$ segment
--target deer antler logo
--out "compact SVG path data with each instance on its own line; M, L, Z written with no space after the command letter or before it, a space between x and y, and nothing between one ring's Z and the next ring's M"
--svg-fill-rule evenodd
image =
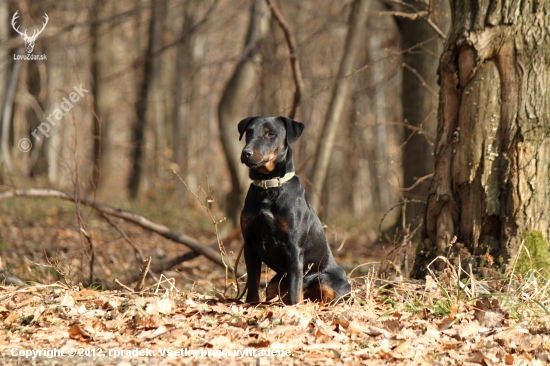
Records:
M18 11L12 16L12 21L11 23L13 28L17 33L21 35L25 43L25 47L28 54L32 53L35 45L35 42L38 36L45 28L48 23L49 18L47 14L44 15L45 22L43 22L43 26L40 31L34 30L32 36L27 36L27 29L23 32L19 31L19 26L16 27L16 20L19 16L18 15Z

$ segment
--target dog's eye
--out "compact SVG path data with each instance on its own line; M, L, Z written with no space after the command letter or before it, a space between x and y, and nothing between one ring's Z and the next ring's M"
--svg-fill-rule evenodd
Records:
M271 139L275 137L276 136L275 133L271 132L268 132L266 135L267 137Z

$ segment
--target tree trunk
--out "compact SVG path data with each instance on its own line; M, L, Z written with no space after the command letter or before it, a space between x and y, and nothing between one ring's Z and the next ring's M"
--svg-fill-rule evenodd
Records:
M404 187L411 187L421 178L433 173L434 166L433 149L432 143L436 134L437 124L437 107L438 101L437 68L438 58L443 50L443 41L425 19L419 18L413 20L404 18L400 23L402 35L402 50L416 48L404 53L403 92L403 109L404 119L406 123L419 129L405 129L403 153ZM431 18L439 27L443 33L447 33L448 25L443 14L448 11L447 1L439 0L431 2L433 9L429 9L420 2L407 0L421 11L430 10ZM403 194L405 198L417 200L426 200L430 181L427 179ZM406 215L409 222L421 214L425 207L414 203L406 206Z
M9 147L10 128L12 123L12 114L14 101L21 70L21 62L14 62L12 65L12 71L10 77L9 83L7 87L3 104L3 108L1 122L0 157L0 175L4 169L9 174L13 168L13 164ZM18 51L22 50L18 47Z
M373 182L375 186L373 193L377 211L381 213L386 213L392 207L391 187L389 183L388 170L390 159L390 129L395 127L387 124L392 120L388 115L389 103L386 96L387 82L389 78L388 66L388 62L376 62L388 56L387 50L383 43L385 35L379 34L375 31L368 35L367 43L368 54L372 64L370 72L370 82L372 94L372 103L371 104L375 125L372 130L373 143L372 160ZM379 19L373 20L378 25L379 29L384 27L383 18L379 17ZM396 217L393 211L389 214L393 216L391 221L395 221Z
M194 63L192 50L193 46L193 41L185 36L190 32L193 25L196 11L198 4L194 0L186 3L179 37L183 40L176 47L175 74L173 81L173 108L172 115L173 119L172 126L172 140L173 160L176 164L179 170L179 175L186 181L188 181L189 163L189 134L193 125L187 123L190 118L185 118L184 109L184 105L186 100L190 94L189 88L193 87L191 84ZM180 182L178 176L174 175L173 177L178 195L183 198L187 190Z
M10 34L9 23L9 9L7 1L0 1L0 59L4 60L0 65L0 105L3 105L3 114L6 108L5 101L6 92L8 87L8 71L9 67L8 58L8 52L9 50L6 44ZM10 121L5 121L0 115L0 155L0 185L3 182L1 182L4 169L10 171L12 167L11 164L11 155L8 144L9 140L9 136L6 132L11 122L11 115L10 117Z
M420 277L426 273L426 265L438 256L446 256L456 261L460 254L461 263L471 263L483 274L493 261L484 259L493 257L497 271L509 270L524 238L535 230L548 239L550 212L550 194L548 162L550 155L550 142L548 138L550 123L550 105L546 89L550 82L548 63L550 59L550 3L526 1L468 0L463 2L451 2L453 23L439 66L441 81L437 139L435 149L435 170L428 200L424 245L419 250L413 275ZM436 269L442 269L442 262L435 262ZM456 234L458 243L449 245Z
M244 195L248 187L247 182L247 171L245 166L240 163L240 152L243 144L238 140L237 127L238 122L248 116L245 111L247 110L245 102L250 99L249 95L254 86L257 79L257 73L255 59L259 51L258 42L265 37L269 28L269 12L264 0L253 0L250 24L246 38L243 54L224 90L218 109L218 120L221 140L231 177L232 189L227 198L227 216L234 225L238 225L238 216L244 200Z
M156 57L155 52L162 47L162 37L164 24L165 4L165 0L152 2L152 13L150 22L147 55L144 64L143 74L139 86L138 98L135 105L136 115L136 120L132 129L132 144L133 144L131 156L133 164L128 183L128 190L131 197L135 199L138 195L142 181L145 162L144 156L145 146L145 132L147 124L146 116L148 108L148 96L154 82L154 77L159 75L155 71L155 61Z
M101 68L100 56L101 48L99 40L100 36L100 14L101 10L105 5L105 0L95 0L90 10L90 14L91 24L90 28L91 46L91 72L93 87L92 91L93 95L93 107L97 116L98 117L101 115L100 108L100 66ZM101 173L101 164L102 146L107 128L100 118L94 116L92 123L93 128L92 132L93 140L92 163L91 182L91 187L97 190Z
M161 55L156 55L152 61L152 83L151 88L152 100L153 113L150 115L153 120L155 141L154 146L154 155L151 162L155 168L152 172L153 186L156 186L156 180L164 181L166 178L166 169L165 158L167 144L166 123L166 112L164 98L163 80L162 75L167 70L162 70L162 60ZM167 4L165 0L159 1L157 0L155 5L159 8L156 14L156 22L154 34L155 39L154 44L153 53L157 53L163 46L164 26L166 20Z
M321 193L325 184L329 164L332 154L336 133L344 108L345 103L348 97L349 81L349 76L352 72L361 42L365 24L367 17L367 13L371 0L356 0L350 14L349 27L337 80L334 87L326 118L317 148L312 172L311 181L314 188L313 194L309 196L310 203L314 210L319 212L321 204Z

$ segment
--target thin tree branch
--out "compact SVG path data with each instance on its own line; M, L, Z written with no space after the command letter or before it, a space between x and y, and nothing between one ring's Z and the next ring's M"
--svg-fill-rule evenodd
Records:
M433 174L429 174L419 178L418 178L414 184L407 188L401 188L401 191L409 192L410 191L416 187L419 184L427 179L429 179L433 177Z
M428 12L423 11L419 11L416 7L411 4L405 3L404 1L396 0L388 0L391 2L409 8L417 14L424 20L425 20L430 27L444 40L446 40L446 37L436 24L430 19L429 14ZM400 12L394 12L394 14L399 15L403 14Z
M301 97L304 92L304 85L297 49L296 42L291 32L288 24L279 10L272 0L266 0L267 3L271 10L272 15L279 24L283 31L287 45L289 49L291 65L294 81L296 87L294 96L292 109L288 116L289 118L294 119L296 114L297 109L301 102Z
M424 87L431 93L436 97L439 97L437 91L430 87L420 74L419 75L418 71L407 64L406 63L402 63L402 66L411 72L419 79L422 84L423 88Z

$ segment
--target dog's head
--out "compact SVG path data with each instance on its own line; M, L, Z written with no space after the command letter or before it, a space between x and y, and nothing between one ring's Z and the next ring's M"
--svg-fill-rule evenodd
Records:
M304 124L292 120L286 117L263 117L258 116L246 118L238 124L238 129L240 136L239 141L246 133L246 144L241 153L241 162L250 168L255 169L262 174L268 174L274 170L277 163L285 160L289 148L300 136L304 128Z

